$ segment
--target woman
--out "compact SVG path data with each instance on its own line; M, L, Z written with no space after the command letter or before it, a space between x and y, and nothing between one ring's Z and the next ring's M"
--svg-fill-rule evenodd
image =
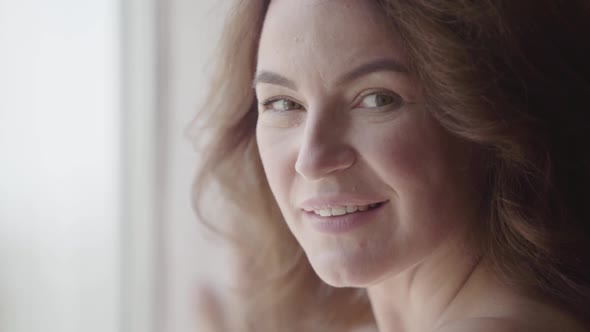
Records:
M226 232L233 240L240 263L237 290L242 311L236 331L351 331L376 324L379 331L585 331L590 297L590 257L585 189L590 188L589 128L590 50L583 37L590 33L590 2L586 0L389 1L319 0L237 1L222 39L219 64L200 119L212 133L202 169L195 184L197 211L207 220L203 191L215 183L223 193L223 217L232 222Z

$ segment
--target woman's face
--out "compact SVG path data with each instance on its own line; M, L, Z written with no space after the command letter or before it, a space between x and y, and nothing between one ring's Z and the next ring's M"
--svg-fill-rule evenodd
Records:
M366 287L418 264L456 239L475 213L476 190L467 175L469 161L466 146L446 133L423 108L420 90L407 70L407 62L398 37L377 8L368 1L273 0L266 17L260 41L255 86L259 107L257 138L261 159L272 191L290 229L301 245L318 275L331 285Z

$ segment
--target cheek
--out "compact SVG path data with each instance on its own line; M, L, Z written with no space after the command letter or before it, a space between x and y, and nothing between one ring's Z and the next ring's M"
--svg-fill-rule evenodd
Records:
M287 135L275 132L275 130L263 127L259 127L256 134L257 142L260 156L269 185L281 210L285 211L289 205L292 187L292 180L295 174L295 168L296 154L293 153L291 138Z
M372 143L363 144L367 147L365 151L368 161L384 181L390 185L395 191L412 188L417 189L421 187L431 187L433 181L437 180L439 173L443 171L442 146L440 146L440 139L429 128L425 128L425 124L417 124L409 121L393 128L386 128L380 131L373 131Z
M455 158L451 154L449 137L436 125L428 120L420 121L414 119L390 131L381 133L378 144L371 144L374 148L370 151L371 161L373 168L379 176L395 193L394 204L396 213L400 221L408 227L413 228L422 226L431 228L440 226L455 218L447 215L462 203L461 184L457 182L454 169Z

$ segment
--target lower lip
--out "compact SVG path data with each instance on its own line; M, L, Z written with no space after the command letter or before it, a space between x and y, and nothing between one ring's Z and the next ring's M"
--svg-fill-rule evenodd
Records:
M302 211L314 229L322 233L337 234L348 232L364 225L377 218L378 215L387 203L386 201L378 207L365 211L352 213L339 216L322 217L312 212Z

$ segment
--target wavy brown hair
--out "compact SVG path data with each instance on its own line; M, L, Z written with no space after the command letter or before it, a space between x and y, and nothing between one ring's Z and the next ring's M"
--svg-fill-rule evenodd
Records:
M515 290L560 307L584 319L590 304L590 194L590 91L590 0L373 0L390 19L392 27L401 37L411 69L423 91L429 111L448 132L480 147L485 157L485 216L476 227L480 253L497 277ZM288 230L267 184L258 154L255 138L257 114L252 81L255 70L258 41L269 0L237 1L229 17L221 40L216 67L209 95L192 127L201 142L203 133L209 133L201 167L194 184L194 202L201 218L230 237L241 258L241 280L239 291L244 300L244 319L250 329L259 331L294 330L342 331L373 322L367 296L360 290L332 288L322 282L313 272L301 248ZM207 193L213 186L222 192L228 224L207 217Z

